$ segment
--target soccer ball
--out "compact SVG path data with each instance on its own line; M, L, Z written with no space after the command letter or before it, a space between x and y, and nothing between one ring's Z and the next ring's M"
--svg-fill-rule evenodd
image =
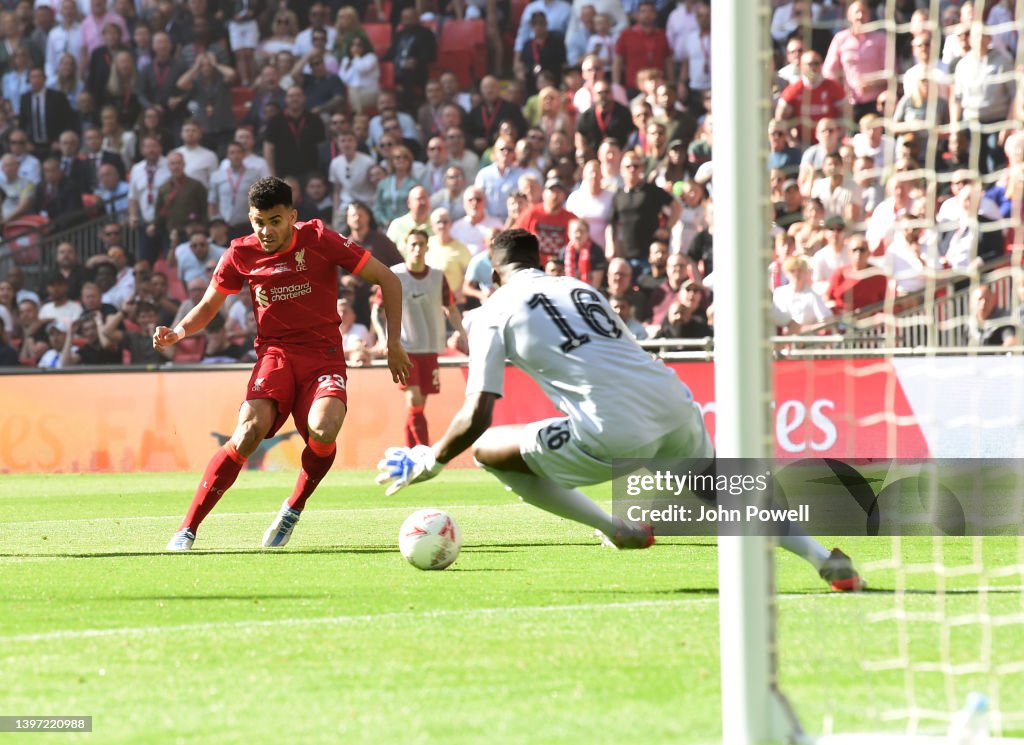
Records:
M401 526L399 534L399 549L403 556L414 566L422 570L437 570L444 569L453 563L459 554L461 543L461 531L453 518L443 511L435 509L423 509L410 515Z

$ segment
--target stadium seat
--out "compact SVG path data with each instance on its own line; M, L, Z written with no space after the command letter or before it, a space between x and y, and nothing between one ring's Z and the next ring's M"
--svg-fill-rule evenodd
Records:
M394 67L393 63L389 62L382 62L379 64L380 70L380 74L379 85L381 89L393 88L395 84Z
M473 68L474 58L473 53L467 50L453 50L443 49L438 52L437 61L430 66L430 79L438 79L442 73L450 72L456 75L461 89L465 90L470 88L474 85Z
M49 221L47 217L40 215L28 215L12 219L3 226L3 241L9 245L15 264L30 266L38 265L41 260L40 242L46 226Z
M479 79L488 73L487 64L487 51L485 22L481 20L450 20L442 28L438 48L447 53L460 51L469 52L471 56L472 68L471 79Z
M188 296L186 289L181 281L180 276L177 269L170 267L164 257L160 257L153 265L153 271L162 273L167 277L168 283L168 295L182 303Z
M510 0L510 9L509 28L514 32L517 30L520 23L521 18L526 7L529 3L529 0Z
M185 338L175 344L175 352L173 360L174 364L194 364L200 361L205 350L206 338L204 334L200 334L195 336Z
M392 40L392 34L393 30L390 23L381 23L365 24L363 27L371 43L378 58L382 58L390 48Z

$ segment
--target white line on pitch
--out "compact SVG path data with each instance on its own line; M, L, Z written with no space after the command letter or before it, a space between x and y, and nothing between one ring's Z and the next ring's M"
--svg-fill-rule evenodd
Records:
M127 521L180 520L181 513L173 515L149 516L109 516L84 518L41 520L1 521L0 527L11 525L32 525L95 522ZM401 505L357 508L311 509L309 514L350 513L405 510L416 510L416 505ZM445 510L474 509L492 507L526 507L524 502L511 502L505 503L474 505L441 505L433 508ZM213 513L206 519L237 517L261 516L274 513L269 508L266 512L260 511L228 513Z
M123 627L102 629L64 630L0 637L0 644L125 636L143 636L152 634L220 630L237 630L271 628L285 626L335 625L405 619L426 619L460 617L465 618L512 614L537 614L639 609L711 604L719 602L717 597L699 597L670 600L655 600L567 605L556 605L439 610L412 612L398 612L320 617L271 619L139 627ZM823 593L789 594L779 596L776 600L809 599L843 597L842 593Z

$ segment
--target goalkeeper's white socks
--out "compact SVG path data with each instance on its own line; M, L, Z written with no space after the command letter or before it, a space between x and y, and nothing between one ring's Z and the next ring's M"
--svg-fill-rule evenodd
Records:
M479 466L493 475L501 481L526 502L558 516L590 526L611 537L616 534L617 526L612 515L606 512L579 490L563 488L550 480L531 473L497 470L477 462Z
M791 523L789 527L790 535L779 537L779 546L807 560L819 572L824 562L830 557L830 552L815 539L804 533L802 529Z

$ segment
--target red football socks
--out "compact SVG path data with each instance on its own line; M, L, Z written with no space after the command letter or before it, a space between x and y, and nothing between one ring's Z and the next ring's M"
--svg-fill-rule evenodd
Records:
M335 459L336 453L336 444L320 442L310 437L307 442L307 446L303 451L301 457L301 469L293 493L288 501L289 507L298 511L302 511L307 500L330 469Z
M406 432L407 446L412 447L420 444L429 445L428 427L423 407L414 407L409 407L409 411L406 424Z
M233 443L229 441L214 454L207 466L188 511L179 529L188 528L194 532L227 490L234 482L247 459L239 454Z

